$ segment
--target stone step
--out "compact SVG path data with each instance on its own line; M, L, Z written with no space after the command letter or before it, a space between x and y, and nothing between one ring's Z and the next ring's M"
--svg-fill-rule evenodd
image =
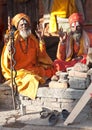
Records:
M55 88L41 87L43 88L39 88L37 93L37 97L46 97L50 98L48 97L56 98L69 99L79 99L81 97L85 90L81 90L69 88L65 89L67 88L63 89L65 88L61 89L59 88Z

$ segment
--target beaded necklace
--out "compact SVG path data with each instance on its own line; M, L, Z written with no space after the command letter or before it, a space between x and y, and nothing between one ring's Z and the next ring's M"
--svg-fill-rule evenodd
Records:
M25 41L25 48L23 48L23 46L20 40L19 41L20 47L23 53L26 54L27 54L28 50L28 37Z

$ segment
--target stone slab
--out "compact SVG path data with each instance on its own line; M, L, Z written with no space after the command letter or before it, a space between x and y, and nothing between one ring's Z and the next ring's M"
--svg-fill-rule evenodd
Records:
M69 99L79 99L81 97L85 90L79 90L70 88L64 89L58 89L60 88L56 89L57 88L53 89L55 88L42 87L44 88L39 88L37 93L37 97L46 97L50 98L48 97L56 98Z
M73 77L69 77L69 84L70 88L76 89L80 89L78 90L83 89L85 90L89 85L90 83L90 81L89 77L85 78Z
M66 82L62 82L60 83L56 81L53 81L49 82L49 88L62 88L60 89L64 88L68 88L68 83Z
M70 72L69 70L69 76L71 76L83 78L87 78L88 74L87 76L87 73L75 71L71 70Z

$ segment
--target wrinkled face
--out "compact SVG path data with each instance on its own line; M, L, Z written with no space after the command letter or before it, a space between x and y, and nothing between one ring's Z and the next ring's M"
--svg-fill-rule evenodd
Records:
M29 28L29 24L25 19L21 19L19 22L18 27L19 32L21 36L25 39L31 34L31 29Z
M80 39L82 35L82 25L78 22L73 22L71 25L71 29L72 35L75 41L79 43Z
M21 19L18 24L18 30L27 30L29 26L28 22L24 19Z

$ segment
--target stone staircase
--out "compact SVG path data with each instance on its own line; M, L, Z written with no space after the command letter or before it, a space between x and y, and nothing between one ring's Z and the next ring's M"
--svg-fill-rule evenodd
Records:
M24 104L22 105L26 106L26 111L25 115L21 115L18 119L18 122L19 122L21 126L23 122L25 124L25 128L27 127L28 129L32 127L33 127L33 130L36 130L38 127L45 130L57 130L55 129L70 130L68 129L73 130L91 130L92 128L92 126L90 126L92 119L92 114L91 101L89 101L85 108L82 111L76 119L73 124L68 126L64 126L62 119L53 127L49 126L48 123L48 118L44 120L40 119L40 117L33 114L32 113L39 113L42 109L42 107L45 107L50 109L51 110L55 110L62 111L62 109L66 109L71 112L74 107L84 92L85 90L82 89L82 90L70 88L62 89L57 89L46 87L43 87L39 88L37 93L37 97L35 100L31 100L26 97L24 97L20 96L21 104ZM2 86L1 84L0 91L0 109L9 110L13 110L12 97L11 88L8 86L6 85ZM30 115L29 111L30 109L31 113ZM35 112L33 111L34 109L35 111ZM17 122L15 122L16 123L17 125ZM7 125L6 127L8 127Z
M64 84L57 82L59 81L53 81L55 82L57 87L53 87L53 83L52 83L52 87L49 87L49 83L52 81L48 82L48 85L43 84L42 86L39 86L36 99L34 100L32 100L27 97L25 97L21 95L19 95L20 105L20 113L22 118L26 116L32 118L32 120L29 121L28 119L27 124L36 125L40 125L44 126L44 125L48 126L48 122L47 124L45 119L44 121L38 119L41 117L39 117L37 118L35 123L35 121L32 122L33 118L28 115L29 109L31 113L35 110L35 113L39 113L42 109L43 107L46 108L50 109L52 112L52 110L56 110L60 112L64 109L68 110L70 112L72 111L74 107L77 103L89 85L92 80L92 72L90 72L91 74L91 78L87 73L81 72L76 72L76 70L72 70L74 71L69 71L68 76L68 82L67 87L63 87L62 85ZM4 110L11 110L15 109L13 107L12 92L10 87L6 84L1 84L0 87L0 109ZM78 126L83 123L89 121L89 123L92 119L92 101L90 100L87 104L74 121L72 127L74 126L75 128L74 124L78 124ZM56 126L64 126L64 127L62 127L62 130L64 129L66 130L67 126L65 127L62 121L62 118L61 120ZM79 69L79 66L77 66L77 69ZM20 120L21 123L21 117L19 120ZM73 129L76 130L77 130L77 128ZM58 86L59 84L59 88ZM72 130L72 128L70 129ZM82 130L81 128L80 130ZM38 124L37 123L38 121Z

